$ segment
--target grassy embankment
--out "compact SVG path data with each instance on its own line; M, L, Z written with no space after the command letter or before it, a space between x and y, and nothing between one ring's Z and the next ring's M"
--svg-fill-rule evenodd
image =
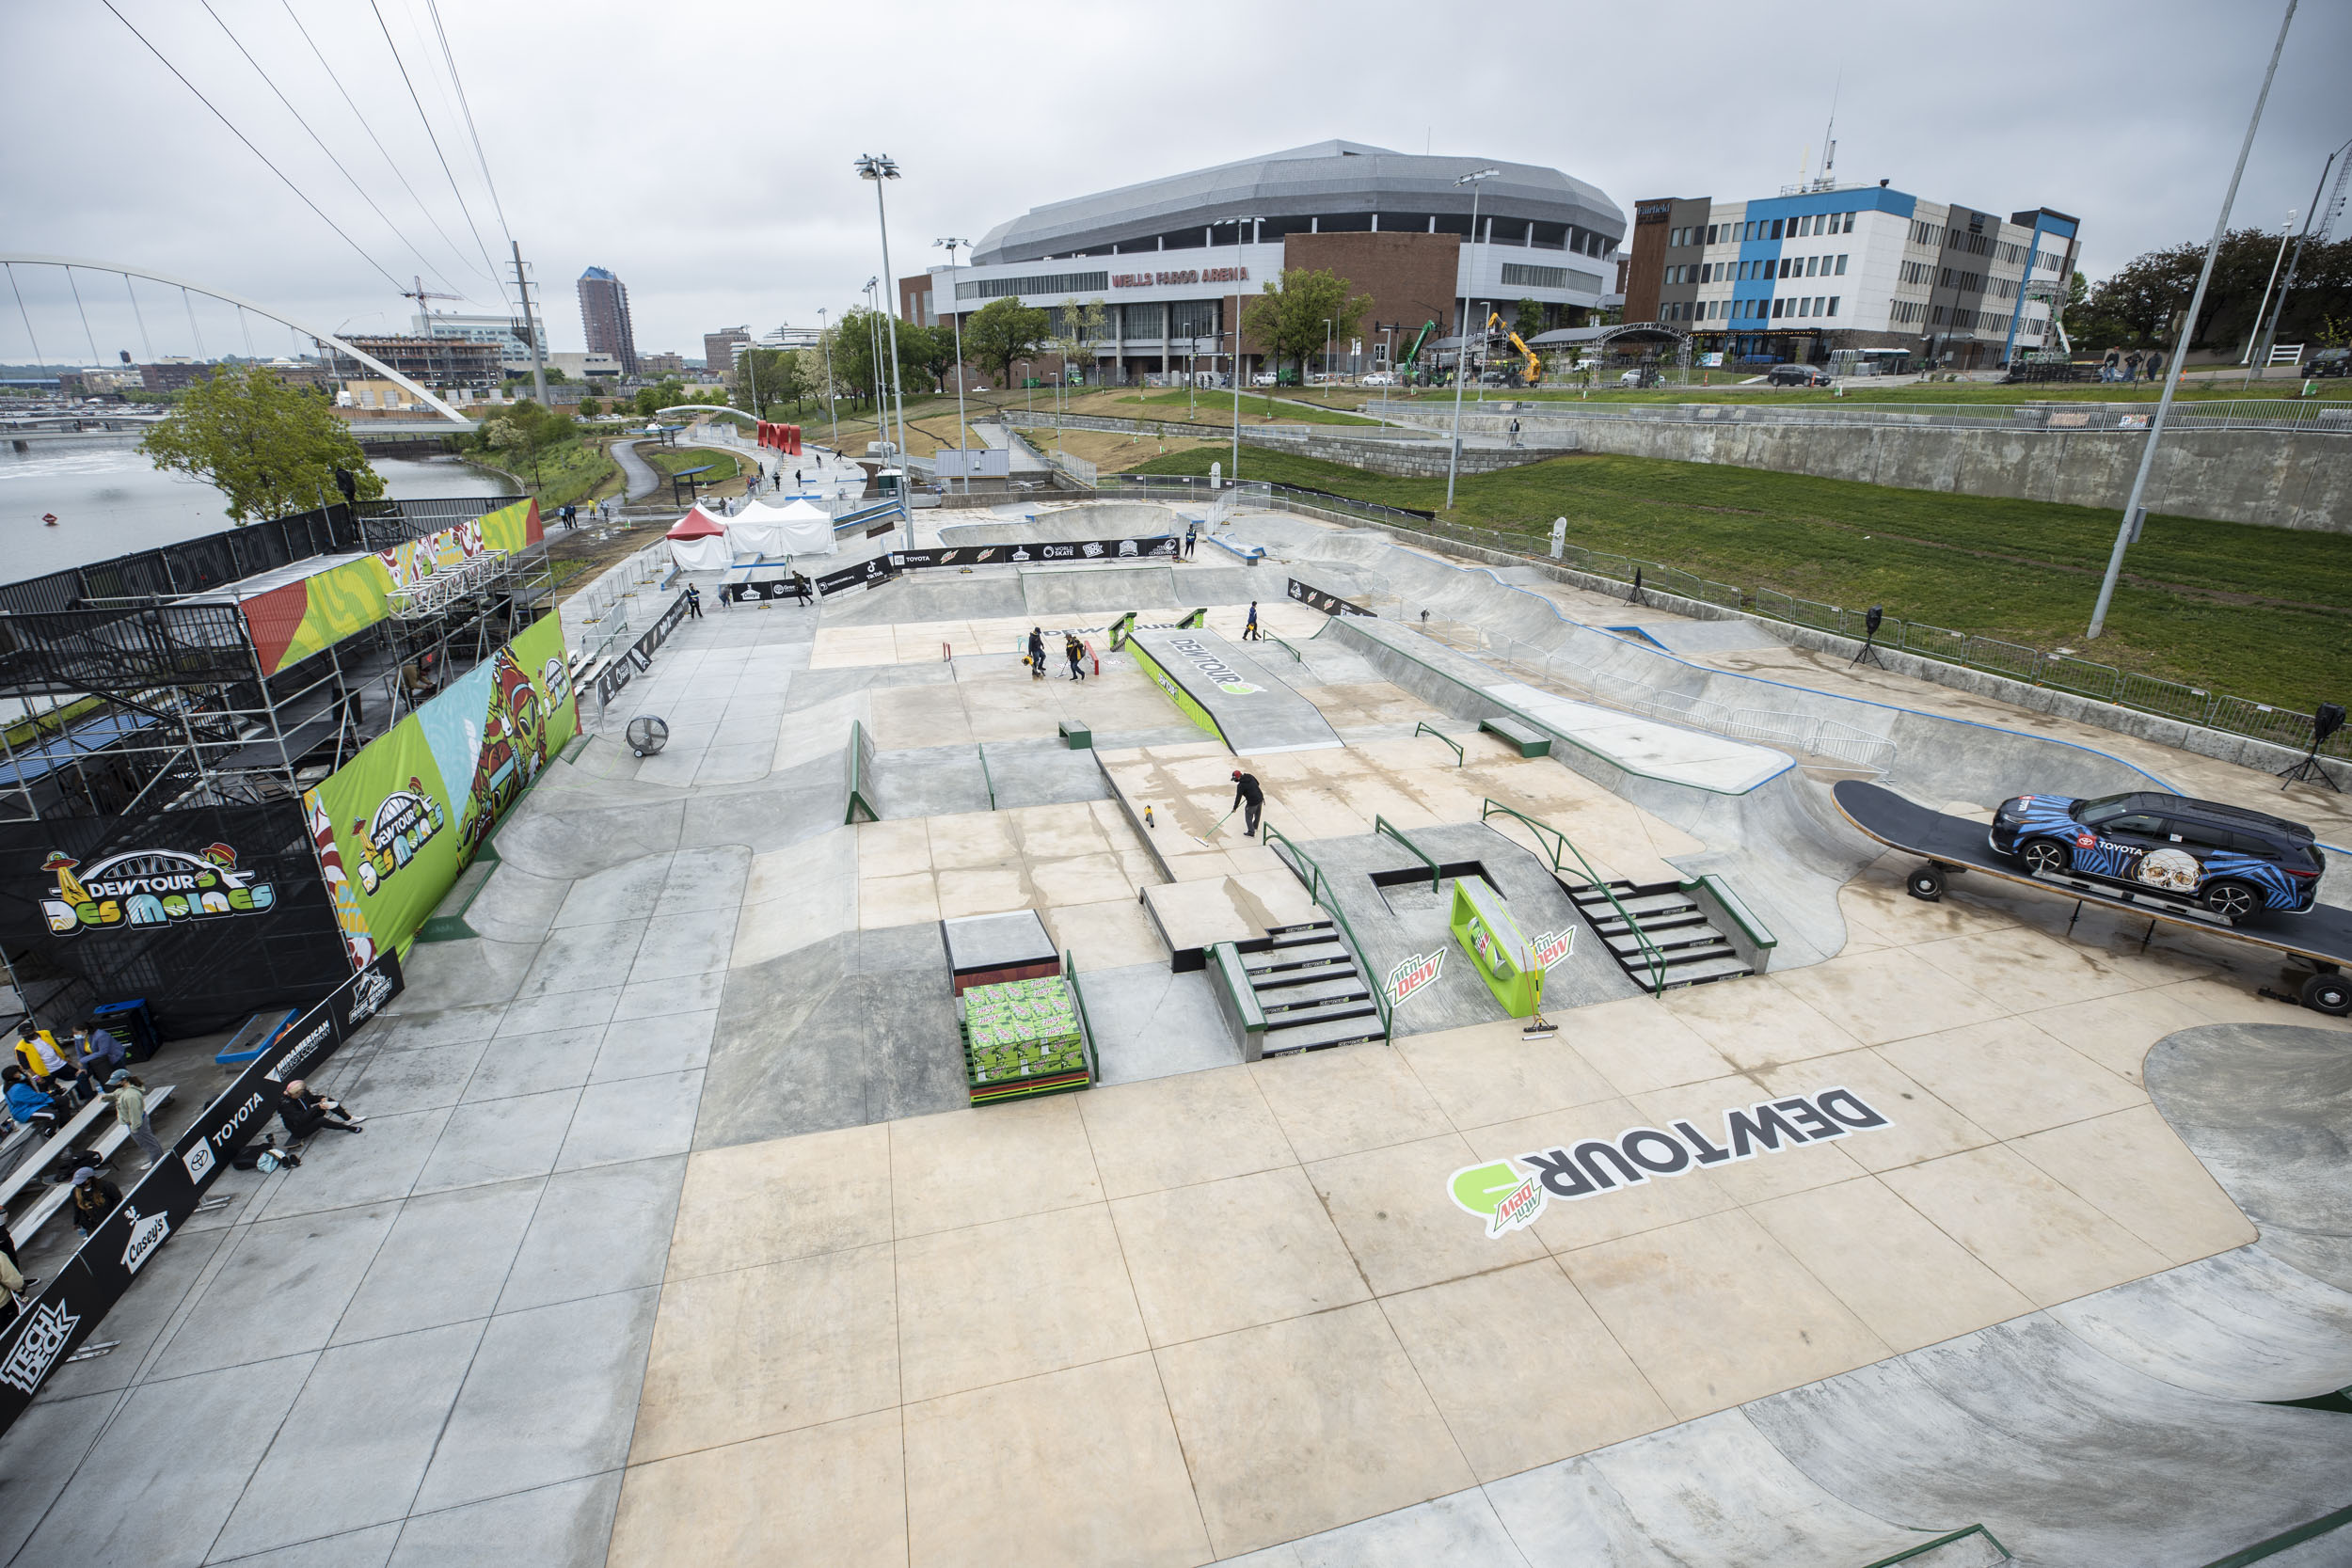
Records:
M1545 549L1553 517L1567 517L1569 543L1654 560L1751 590L1767 588L1843 606L1883 605L1889 614L2049 649L2066 646L2095 661L2303 711L2352 691L2352 554L2342 536L2154 515L2129 556L2102 641L2081 641L2119 520L2106 510L1883 487L1791 474L1597 454L1560 459L1460 480L1451 520L1525 535L1532 554ZM1377 503L1441 509L1444 479L1391 478L1312 459L1245 449L1242 477L1308 485ZM1198 449L1147 460L1139 471L1202 474L1224 449Z

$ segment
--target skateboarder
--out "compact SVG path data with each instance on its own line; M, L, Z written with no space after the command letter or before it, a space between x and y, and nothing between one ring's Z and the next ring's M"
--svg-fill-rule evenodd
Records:
M1259 829L1263 801L1262 786L1253 774L1237 769L1231 775L1236 786L1234 808L1245 810L1245 827L1247 835L1255 836Z
M1028 658L1033 679L1044 679L1042 673L1045 657L1045 646L1041 627L1034 626L1028 639Z

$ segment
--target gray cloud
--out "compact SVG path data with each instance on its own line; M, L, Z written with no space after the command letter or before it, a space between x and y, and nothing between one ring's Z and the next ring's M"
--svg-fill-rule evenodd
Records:
M1041 202L1328 136L1551 165L1597 183L1624 206L1647 196L1766 196L1817 166L1836 80L1839 176L2002 212L2045 204L2081 216L2093 277L2144 250L2209 233L2281 8L2169 0L1901 7L1881 4L1492 5L1466 12L1395 2L1110 8L1072 4L652 7L589 0L560 8L449 0L440 7L511 230L544 283L555 347L582 347L571 280L599 263L629 283L640 348L699 355L702 332L730 324L811 324L881 270L871 191L849 166L861 150L894 154L906 175L889 189L893 264L904 276L943 259L935 236L967 235ZM400 330L411 306L276 179L101 6L8 3L13 107L0 167L7 247L135 263L247 295L329 328ZM115 3L402 287L412 275L494 309L505 242L437 57L423 0L380 0L483 240L477 245L367 6L290 0L442 233L404 190L276 0L213 0L214 7L393 223L379 221L200 8L166 0ZM2269 227L2307 200L2326 151L2352 131L2339 79L2352 48L2352 6L2321 0L2301 7L2233 222ZM139 303L153 353L245 347L234 313L207 308L192 332L176 294L141 286ZM19 271L46 356L82 358L89 347L61 275ZM100 355L143 348L122 291L83 278L83 309ZM28 356L12 299L0 299L0 359ZM285 350L289 333L257 326L256 349Z

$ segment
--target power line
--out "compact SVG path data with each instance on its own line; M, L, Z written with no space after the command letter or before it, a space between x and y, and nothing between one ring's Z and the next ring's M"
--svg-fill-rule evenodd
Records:
M437 0L427 0L428 8L448 71L487 188L491 195L503 237L513 241L473 119L462 81L438 14Z
M350 109L353 117L366 132L383 158L418 208L455 256L469 268L474 267L472 261L463 256L462 250L442 228L375 133L365 116L293 9L289 0L281 0L281 4L327 76ZM487 278L497 288L501 281L494 274L483 273L476 267L475 272Z
M102 4L178 79L307 206L398 291L400 283L329 217L248 138L118 9L112 0L102 0Z
M377 0L370 0L370 5L409 94L458 203L487 268L495 278L495 265L490 261L489 254L439 144L429 117L424 110L415 86L383 17ZM111 6L112 0L103 0Z
M383 212L297 109L215 9L210 0L199 0L203 7L224 34L303 129L376 215L411 251L421 264L437 272L437 281L447 281L411 241Z

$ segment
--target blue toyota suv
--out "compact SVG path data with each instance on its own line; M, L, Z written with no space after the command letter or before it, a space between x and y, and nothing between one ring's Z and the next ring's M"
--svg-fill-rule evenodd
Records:
M1988 835L1994 851L2016 858L2034 873L2070 873L2195 902L2231 922L2262 909L2303 913L2312 908L2326 863L2308 827L2250 810L2163 793L2137 792L2085 799L2045 795L2020 796L2001 803Z

